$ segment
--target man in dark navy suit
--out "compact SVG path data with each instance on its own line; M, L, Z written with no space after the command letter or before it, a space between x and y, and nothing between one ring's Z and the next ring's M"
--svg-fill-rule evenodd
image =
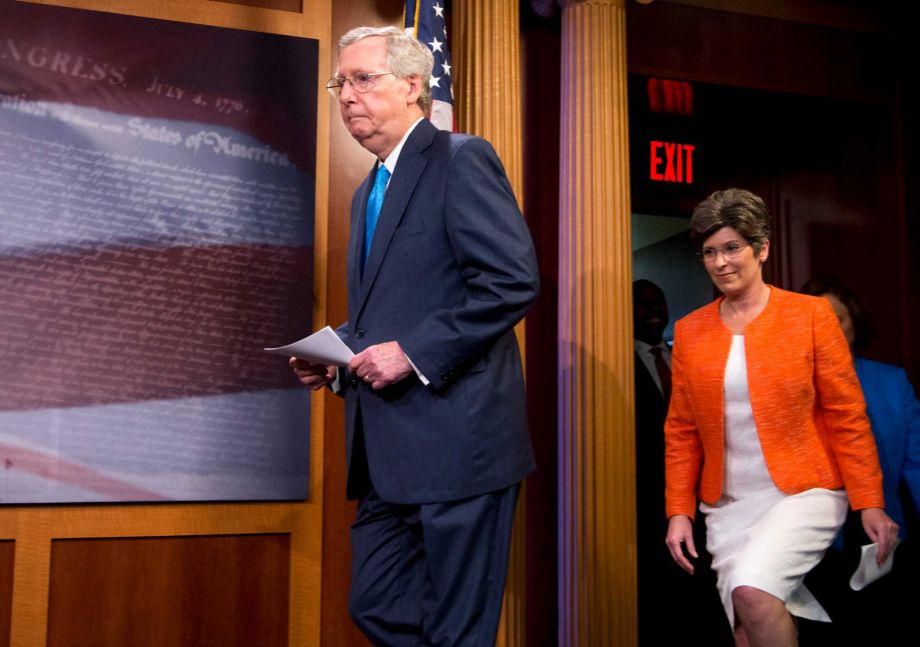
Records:
M634 358L636 442L638 611L639 644L643 646L678 643L685 638L688 625L693 627L697 642L712 647L733 645L732 634L722 612L711 564L711 557L706 550L705 524L694 524L694 541L699 555L695 573L691 576L675 566L661 538L667 529L664 501L664 425L668 410L671 386L671 351L663 336L670 317L664 291L652 281L640 278L633 283ZM667 609L668 621L662 622L662 609Z
M664 506L664 424L669 404L671 351L662 336L669 322L669 313L664 293L658 285L646 279L637 279L633 284L634 368L636 442L638 611L639 615L639 644L646 645L666 642L684 627L674 629L661 620L661 599L671 594L672 581L684 574L678 573L660 537L668 529Z
M531 238L501 164L492 146L482 139L437 130L425 117L430 107L431 52L396 28L357 28L340 40L338 69L328 87L338 99L342 118L352 136L377 157L374 167L353 196L347 272L349 320L337 331L356 354L346 372L291 359L300 381L315 389L334 382L346 399L348 497L360 499L352 531L352 573L349 610L358 627L377 645L491 645L495 641L506 572L512 520L520 482L535 466L527 429L521 360L513 329L538 295L538 273Z

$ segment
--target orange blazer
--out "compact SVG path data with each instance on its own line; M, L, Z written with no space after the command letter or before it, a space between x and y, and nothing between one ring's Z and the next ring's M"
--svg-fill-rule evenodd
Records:
M788 292L771 286L770 298L763 312L744 328L746 364L752 410L767 468L776 486L788 495L814 488L838 489L845 486L852 508L883 507L881 471L860 385L854 370L850 352L834 312L825 299ZM733 335L718 315L721 298L677 321L672 358L672 394L665 428L666 514L695 516L697 488L701 500L713 504L721 497L724 453L724 373Z

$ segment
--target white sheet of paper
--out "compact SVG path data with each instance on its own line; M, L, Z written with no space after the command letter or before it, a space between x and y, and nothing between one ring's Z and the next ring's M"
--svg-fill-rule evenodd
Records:
M264 348L266 351L287 356L292 356L314 363L328 365L346 366L354 354L329 325L322 329L302 339L281 347Z
M853 590L858 591L890 572L893 566L894 552L901 539L897 539L894 548L882 566L878 566L876 559L878 551L878 544L876 543L865 545L861 547L862 552L859 564L856 570L850 579L850 586Z

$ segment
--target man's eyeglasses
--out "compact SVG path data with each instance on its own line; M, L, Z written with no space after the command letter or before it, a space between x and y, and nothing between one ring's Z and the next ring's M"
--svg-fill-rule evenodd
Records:
M333 97L338 98L342 89L346 83L350 84L353 90L360 93L364 93L369 91L375 86L377 78L384 75L395 74L392 72L381 72L377 73L357 73L350 77L334 77L328 81L325 87Z
M720 253L727 259L732 259L738 256L751 243L735 240L728 243L721 248L706 247L696 254L704 263L711 263L715 261Z

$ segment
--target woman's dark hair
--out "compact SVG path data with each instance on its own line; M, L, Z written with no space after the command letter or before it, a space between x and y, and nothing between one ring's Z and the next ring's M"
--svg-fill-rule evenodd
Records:
M853 322L855 339L853 345L855 350L864 350L869 344L872 334L872 325L868 309L855 293L838 277L830 275L812 277L800 289L801 293L816 296L821 296L827 294L832 294L845 306Z
M692 242L697 251L701 250L705 240L724 227L731 227L744 237L757 254L771 235L771 217L762 198L744 189L730 188L725 190L715 192L696 206L693 212L690 225Z

